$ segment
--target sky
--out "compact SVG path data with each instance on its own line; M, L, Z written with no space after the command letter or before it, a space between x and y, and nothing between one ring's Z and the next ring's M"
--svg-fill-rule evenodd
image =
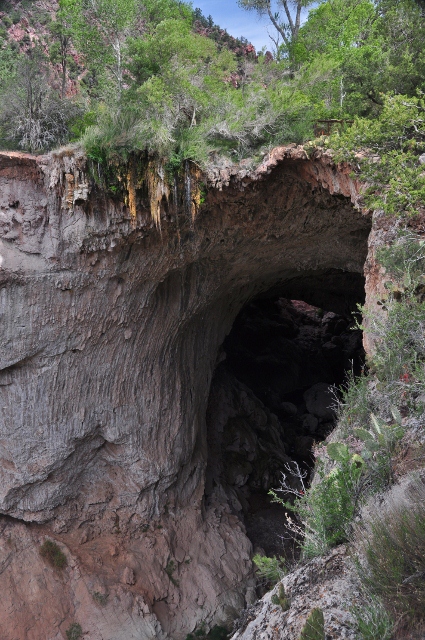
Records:
M267 26L269 23L266 18L259 19L256 13L243 10L238 7L237 0L192 0L193 8L200 8L205 16L211 15L215 23L226 29L229 33L235 37L245 36L259 51L265 44L268 49L272 46L267 34Z
M238 7L237 0L192 0L192 4L194 8L200 8L205 16L211 15L215 23L226 29L229 33L235 37L245 36L259 51L264 45L268 49L272 49L273 45L268 36L267 27L273 35L273 28L266 17L261 18L253 11L249 12Z

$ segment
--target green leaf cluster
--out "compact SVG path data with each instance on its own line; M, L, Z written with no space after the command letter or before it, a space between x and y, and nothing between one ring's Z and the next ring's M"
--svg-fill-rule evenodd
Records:
M299 640L324 640L325 636L324 615L322 609L318 608L314 608L310 613L302 630Z
M274 585L280 580L281 580L285 573L284 566L284 559L280 558L263 556L257 554L253 556L253 561L256 566L259 577L264 580L269 584Z

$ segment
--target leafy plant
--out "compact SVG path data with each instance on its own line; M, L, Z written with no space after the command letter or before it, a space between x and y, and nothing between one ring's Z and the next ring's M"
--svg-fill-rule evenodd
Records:
M284 568L284 559L280 558L263 556L257 554L253 556L253 561L257 568L257 572L260 578L261 578L269 584L274 585L282 578L285 573Z
M311 611L303 628L299 640L325 640L324 617L322 609L316 608Z
M229 633L224 627L217 625L212 628L208 633L207 633L205 624L201 624L199 628L193 633L191 633L186 636L186 640L225 640L229 637Z
M40 552L41 556L45 559L54 567L61 570L67 566L67 559L65 555L58 545L53 540L46 539L40 548Z
M278 593L272 595L271 600L272 603L281 607L284 612L290 608L290 601L285 591L284 584L280 583Z
M414 293L417 287L424 282L423 278L425 271L425 241L416 234L408 230L404 229L399 234L395 242L390 246L384 246L377 249L376 256L378 261L385 269L387 274L393 277L400 288L409 293ZM393 291L395 287L391 286L389 291Z
M370 417L371 429L358 428L354 430L354 436L364 443L364 448L362 452L362 456L371 472L375 474L375 478L382 479L384 485L389 483L391 479L391 457L395 444L404 435L404 430L401 425L401 416L397 408L392 408L394 422L389 424L384 421L373 414Z
M368 592L367 591L364 595L365 603L361 606L355 607L351 611L356 621L357 629L361 636L362 640L375 640L379 637L379 640L391 640L394 628L394 623L382 603L380 599Z
M93 598L96 603L102 606L106 606L108 598L108 594L103 593L95 591L95 592L91 593Z
M179 586L179 582L173 575L177 567L173 560L170 560L167 564L164 570L168 576L172 584L177 587Z
M79 640L79 639L82 635L82 628L80 624L73 622L66 632L67 639L70 640Z
M360 567L360 575L367 589L384 601L397 616L402 616L411 623L416 620L424 618L425 606L425 485L422 479L413 477L405 490L399 490L383 505L365 520L363 527L357 531L357 548L363 561Z
M356 118L353 125L343 133L333 135L325 144L333 149L338 158L347 160L351 158L363 181L370 185L365 194L366 205L373 209L382 209L385 213L399 217L419 214L425 200L425 173L418 157L425 151L425 128L424 124L425 102L422 93L417 96L397 95L382 95L382 110L378 117L372 120L368 118ZM357 152L362 151L360 158Z
M277 489L269 492L273 500L283 505L288 511L287 515L288 527L301 542L304 557L312 557L323 554L331 547L346 541L350 525L357 510L360 493L360 481L365 463L360 456L351 454L347 446L342 443L333 443L328 446L328 455L335 463L329 471L325 470L324 461L317 461L316 472L321 480L308 490L304 483L305 474L295 464L295 472L287 466L287 470L301 482L301 489L293 489L292 484L287 481L286 474L282 474L281 486ZM296 497L293 503L286 500L289 495Z

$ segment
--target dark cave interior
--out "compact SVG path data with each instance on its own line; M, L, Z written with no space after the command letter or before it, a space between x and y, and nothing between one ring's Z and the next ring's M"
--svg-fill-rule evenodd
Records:
M346 309L326 310L303 301L278 294L274 291L250 301L240 312L222 347L212 384L207 414L208 459L205 500L213 500L215 492L225 492L230 507L243 521L255 552L269 556L284 556L289 560L297 553L293 537L285 535L285 508L273 502L267 492L280 485L282 471L294 461L309 473L314 463L314 445L324 440L333 430L335 422L335 406L339 387L345 383L348 373L359 374L364 364L362 333L356 326L353 314L357 302L362 302L357 291Z

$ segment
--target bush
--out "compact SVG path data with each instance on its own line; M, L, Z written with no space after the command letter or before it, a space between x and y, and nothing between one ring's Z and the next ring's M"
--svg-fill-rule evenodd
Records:
M209 632L206 631L205 624L202 623L198 629L193 633L191 633L186 636L186 640L226 640L229 636L228 632L224 627L217 625L212 628Z
M67 565L67 559L65 555L59 547L54 541L46 539L40 548L40 552L41 556L45 559L54 567L58 569L64 569Z
M285 573L283 566L284 559L280 558L263 556L257 554L253 557L253 561L256 566L258 575L267 583L274 586L282 578Z
M93 600L98 604L101 606L105 606L107 603L108 598L108 594L106 594L99 592L96 591L92 593Z
M278 594L273 594L271 598L271 603L281 607L284 612L290 608L290 601L285 591L284 585L280 583Z
M389 499L377 509L373 509L375 513L365 519L364 528L357 530L357 547L361 561L359 568L362 581L371 592L383 600L392 612L411 623L425 618L425 481L417 476L404 487L396 487Z
M367 603L360 607L355 608L351 611L356 620L358 631L361 635L362 640L391 640L393 632L394 624L391 618L380 600L371 593L363 594Z
M352 127L341 135L337 134L330 137L328 144L335 152L338 159L352 159L353 165L359 167L360 178L371 186L366 190L365 199L367 206L373 209L382 209L388 214L400 217L418 215L425 199L425 174L417 158L425 151L425 128L424 123L425 101L422 93L417 97L387 94L382 96L383 107L379 117L373 119L367 118L356 118ZM355 155L356 150L363 152L361 158Z
M423 275L425 272L425 242L415 234L406 230L400 232L396 241L393 245L378 248L376 255L378 261L385 269L387 274L393 277L399 286L412 292L421 283L423 283Z
M71 100L61 98L48 84L49 68L43 52L38 48L29 49L28 55L19 56L14 74L3 88L0 104L0 127L4 133L2 142L14 147L18 147L31 152L38 152L48 150L69 140L69 127L80 111L77 104Z
M311 612L304 626L300 636L300 640L325 640L324 622L324 618L323 611L318 608L314 608Z
M327 471L323 460L319 460L316 466L319 481L308 490L303 489L299 491L291 489L284 474L280 489L270 491L273 500L281 504L295 515L296 521L287 513L288 527L296 537L302 538L301 544L304 557L309 558L326 553L329 548L348 540L349 528L358 507L358 500L360 493L360 481L363 470L364 462L358 455L352 455L347 446L342 443L330 443L328 447L327 455L332 461L333 466ZM295 504L286 501L285 496L289 493L296 495ZM280 491L284 495L283 499L277 495ZM301 478L297 464L298 478Z
M337 433L346 438L352 432L353 426L361 427L368 422L370 414L373 409L370 387L370 376L363 374L356 378L351 374L348 378L345 386L341 387L340 392L341 393L337 408Z
M66 635L68 640L79 640L82 634L82 627L77 623L72 623L68 630L66 631Z

